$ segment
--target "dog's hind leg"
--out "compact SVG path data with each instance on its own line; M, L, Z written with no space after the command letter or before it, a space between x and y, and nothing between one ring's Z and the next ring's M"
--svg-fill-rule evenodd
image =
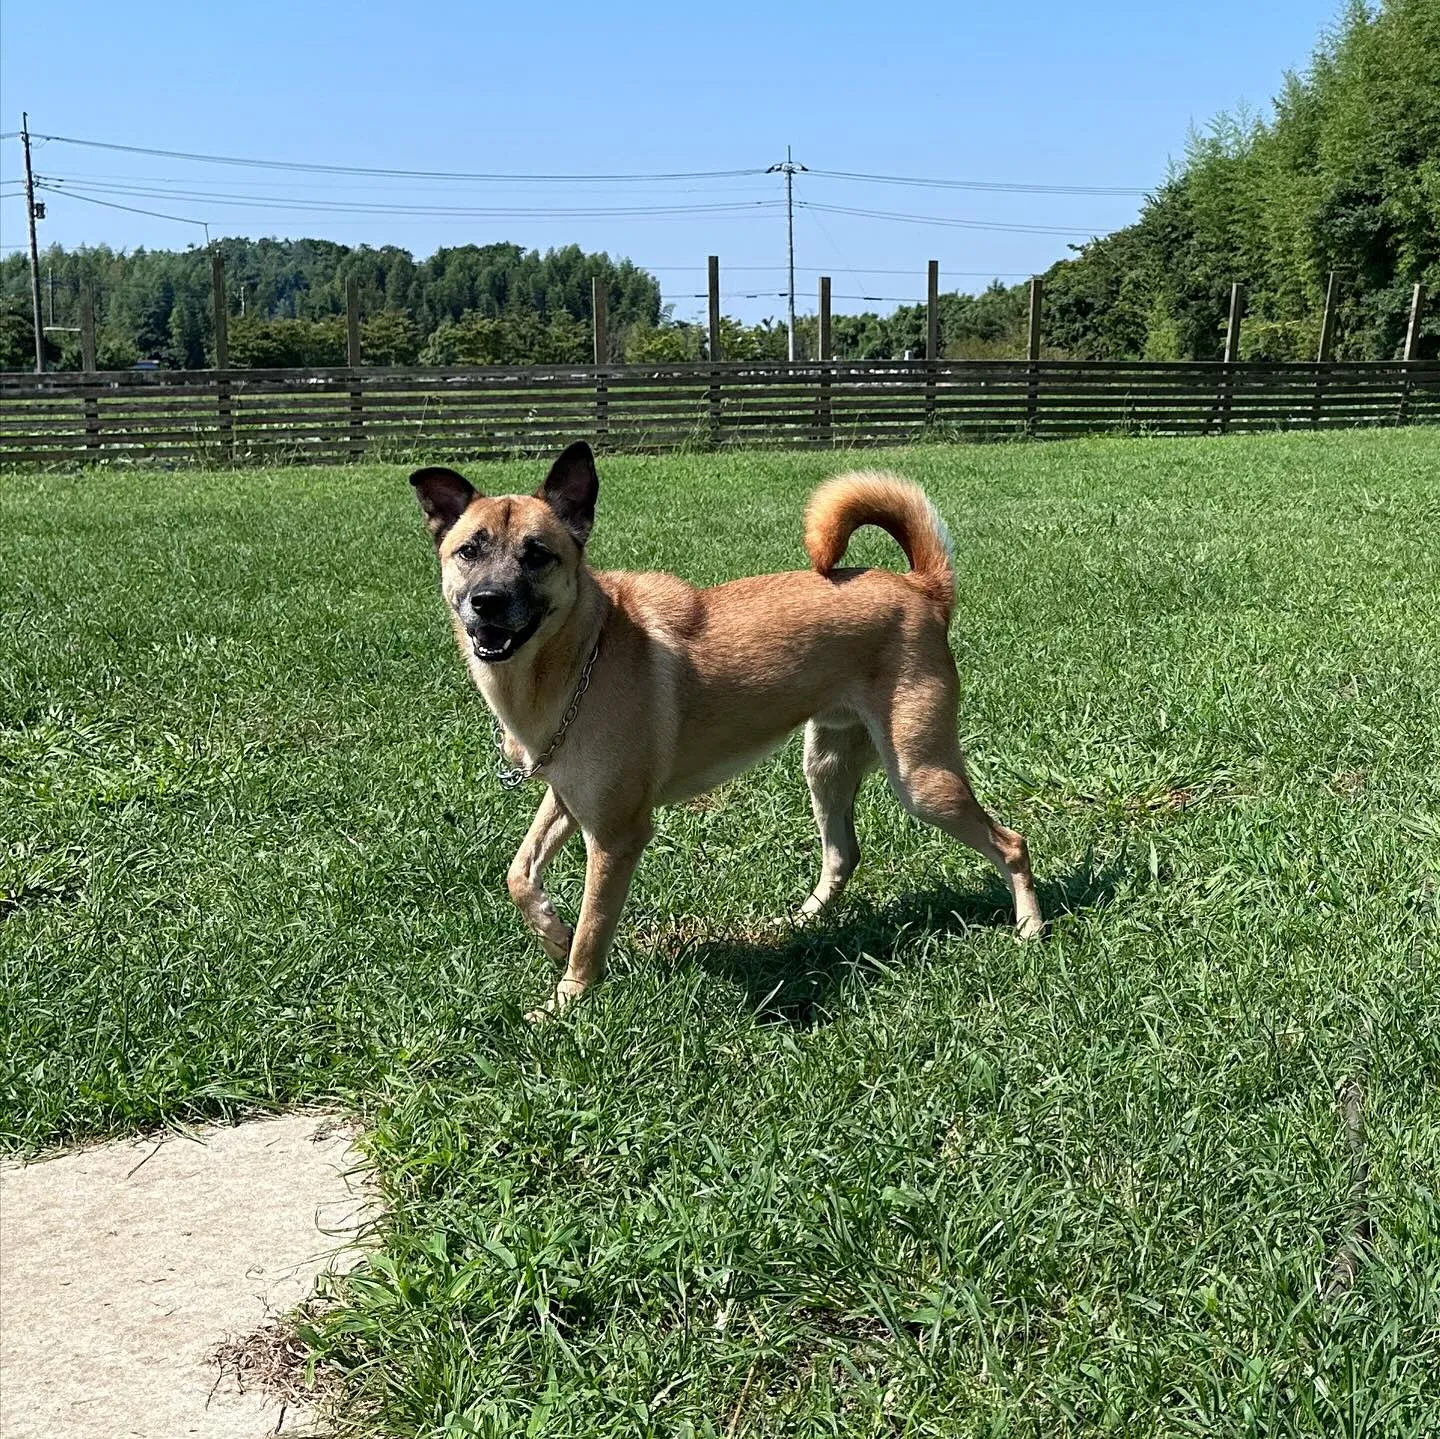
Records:
M543 886L544 873L555 855L577 827L575 820L551 790L547 788L535 817L508 871L507 886L512 899L552 959L562 960L568 957L573 932L558 916Z
M814 889L799 911L803 920L813 916L840 894L859 862L860 852L854 821L854 805L860 783L868 772L878 767L879 757L866 729L858 723L839 727L823 726L812 720L805 726L804 769L822 845L822 871Z
M1014 901L1017 929L1022 937L1039 938L1045 928L1034 885L1025 838L995 821L977 802L968 780L956 732L956 682L953 676L936 675L920 682L910 682L891 696L887 713L880 717L878 743L890 783L905 809L982 854L993 863L1008 883Z

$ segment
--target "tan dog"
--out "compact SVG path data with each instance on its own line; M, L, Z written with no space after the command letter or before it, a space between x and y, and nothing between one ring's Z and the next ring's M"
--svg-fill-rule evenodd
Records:
M919 488L883 473L844 474L817 488L805 513L805 544L814 570L758 576L700 591L665 573L592 572L584 561L599 485L592 455L583 441L562 453L535 496L484 497L452 469L426 468L410 477L439 552L443 592L469 673L504 730L504 754L517 767L501 780L540 777L549 788L507 875L510 894L552 958L568 963L550 1007L558 1008L600 979L633 873L652 832L652 810L707 790L751 766L805 724L804 766L823 847L822 873L801 914L810 916L839 894L860 859L853 817L857 789L867 772L881 767L904 807L992 860L1010 884L1020 934L1036 938L1044 931L1024 839L987 816L969 787L956 734L957 674L946 636L955 592L944 525ZM546 867L577 827L587 846L586 880L576 931L561 922L542 887ZM835 568L853 530L877 524L899 541L911 573Z

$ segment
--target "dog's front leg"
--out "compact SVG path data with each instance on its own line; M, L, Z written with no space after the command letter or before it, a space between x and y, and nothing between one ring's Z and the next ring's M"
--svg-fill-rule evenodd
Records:
M545 1009L556 1012L604 976L606 959L628 892L633 873L653 831L648 815L620 832L607 833L604 839L586 833L587 865L584 894L565 973Z
M560 919L543 887L544 874L555 855L577 827L575 819L548 787L533 821L508 871L507 887L512 899L530 926L538 935L548 955L555 960L567 959L572 935L571 928Z

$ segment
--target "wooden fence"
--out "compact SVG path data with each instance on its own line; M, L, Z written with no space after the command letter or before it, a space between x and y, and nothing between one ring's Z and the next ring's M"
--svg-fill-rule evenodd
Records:
M374 458L497 458L544 453L579 436L605 449L644 451L758 445L824 448L953 439L1049 438L1096 432L1190 434L1440 422L1440 362L1291 363L1215 362L1076 362L1041 359L1008 361L899 361L421 369L350 368L321 370L0 374L0 464L88 463L101 461L328 462Z

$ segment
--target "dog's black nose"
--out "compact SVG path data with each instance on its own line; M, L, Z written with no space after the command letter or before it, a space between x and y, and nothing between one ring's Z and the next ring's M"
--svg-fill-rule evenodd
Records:
M504 618L509 603L507 594L502 589L489 588L472 590L468 597L468 606L475 618L483 622L493 622Z

